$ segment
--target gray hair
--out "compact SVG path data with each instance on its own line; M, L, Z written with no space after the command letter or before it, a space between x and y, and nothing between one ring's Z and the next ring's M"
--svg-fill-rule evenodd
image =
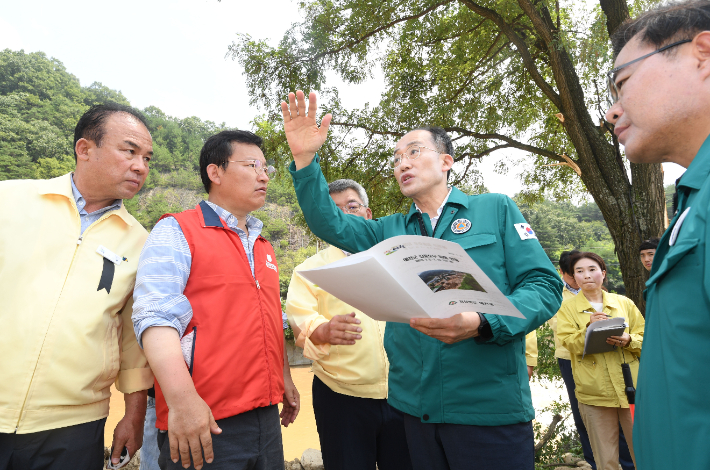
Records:
M328 184L329 190L329 194L334 194L340 193L349 189L353 189L358 195L365 207L368 207L369 203L368 197L364 189L360 184L353 180L349 179L339 179L332 182Z

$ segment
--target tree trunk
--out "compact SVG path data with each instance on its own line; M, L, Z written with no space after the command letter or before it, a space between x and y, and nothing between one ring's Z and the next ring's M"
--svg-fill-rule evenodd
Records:
M603 134L608 130L597 125L588 110L579 78L567 51L556 46L559 39L548 10L541 2L535 6L527 0L519 0L520 6L531 20L538 34L547 45L551 66L559 95L564 118L563 125L577 152L577 163L581 171L581 178L603 214L616 248L627 296L633 300L641 311L645 312L645 303L642 295L647 275L639 259L638 248L643 240L659 235L663 230L663 205L665 198L660 165L631 165L631 181L615 140L611 144ZM623 0L601 0L603 10L609 12L607 26L613 32L628 16L628 8Z
M629 12L628 7L625 1L615 0L600 0L599 2L601 7L607 18L607 31L610 38L618 27L629 18Z

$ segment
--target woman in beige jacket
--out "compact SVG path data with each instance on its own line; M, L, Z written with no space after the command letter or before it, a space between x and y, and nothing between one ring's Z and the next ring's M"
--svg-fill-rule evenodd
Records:
M621 363L628 363L635 383L637 376L644 329L644 319L632 300L620 295L605 292L602 287L606 280L606 267L602 258L595 253L584 252L574 255L571 261L575 279L582 292L574 298L564 301L558 314L557 334L559 339L570 352L580 414L588 431L595 461L599 470L614 470L618 469L619 422L625 435L632 458L634 458L632 438L632 420L626 395ZM624 317L628 326L621 336L610 336L606 341L616 349L605 353L583 355L587 328L592 323L614 317Z

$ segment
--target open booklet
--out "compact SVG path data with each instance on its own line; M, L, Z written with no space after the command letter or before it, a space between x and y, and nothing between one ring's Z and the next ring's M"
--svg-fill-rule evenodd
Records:
M304 277L344 302L377 320L409 323L410 318L447 318L462 312L475 311L483 313L524 317L466 253L460 245L449 241L419 236L403 235L387 239L365 251L315 269L297 271Z
M585 339L585 345L583 353L583 357L588 354L596 354L608 352L613 350L615 346L607 343L606 340L611 336L621 336L627 326L623 317L616 317L605 320L598 321L590 324L587 328Z

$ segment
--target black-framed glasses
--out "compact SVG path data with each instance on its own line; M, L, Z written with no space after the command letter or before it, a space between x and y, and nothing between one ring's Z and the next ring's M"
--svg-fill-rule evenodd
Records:
M422 148L430 150L439 153L438 151L424 146L418 145L412 145L407 147L404 152L396 152L393 156L391 162L392 167L395 168L400 165L404 158L408 158L410 160L416 160L420 156Z
M361 208L363 208L368 207L363 204L353 201L352 201L343 206L338 206L338 208L342 210L344 212L350 214L354 214L358 212Z
M242 160L236 161L228 160L228 162L234 162L232 163L241 162L246 162L250 163L253 167L257 175L260 175L265 172L268 175L274 174L277 170L272 166L264 166L260 160L252 159L248 160Z
M607 73L608 96L607 100L610 107L614 105L619 100L619 90L616 85L616 74L622 69L628 66L651 56L671 48L685 43L692 42L692 39L686 39L669 44L658 49L619 66Z

